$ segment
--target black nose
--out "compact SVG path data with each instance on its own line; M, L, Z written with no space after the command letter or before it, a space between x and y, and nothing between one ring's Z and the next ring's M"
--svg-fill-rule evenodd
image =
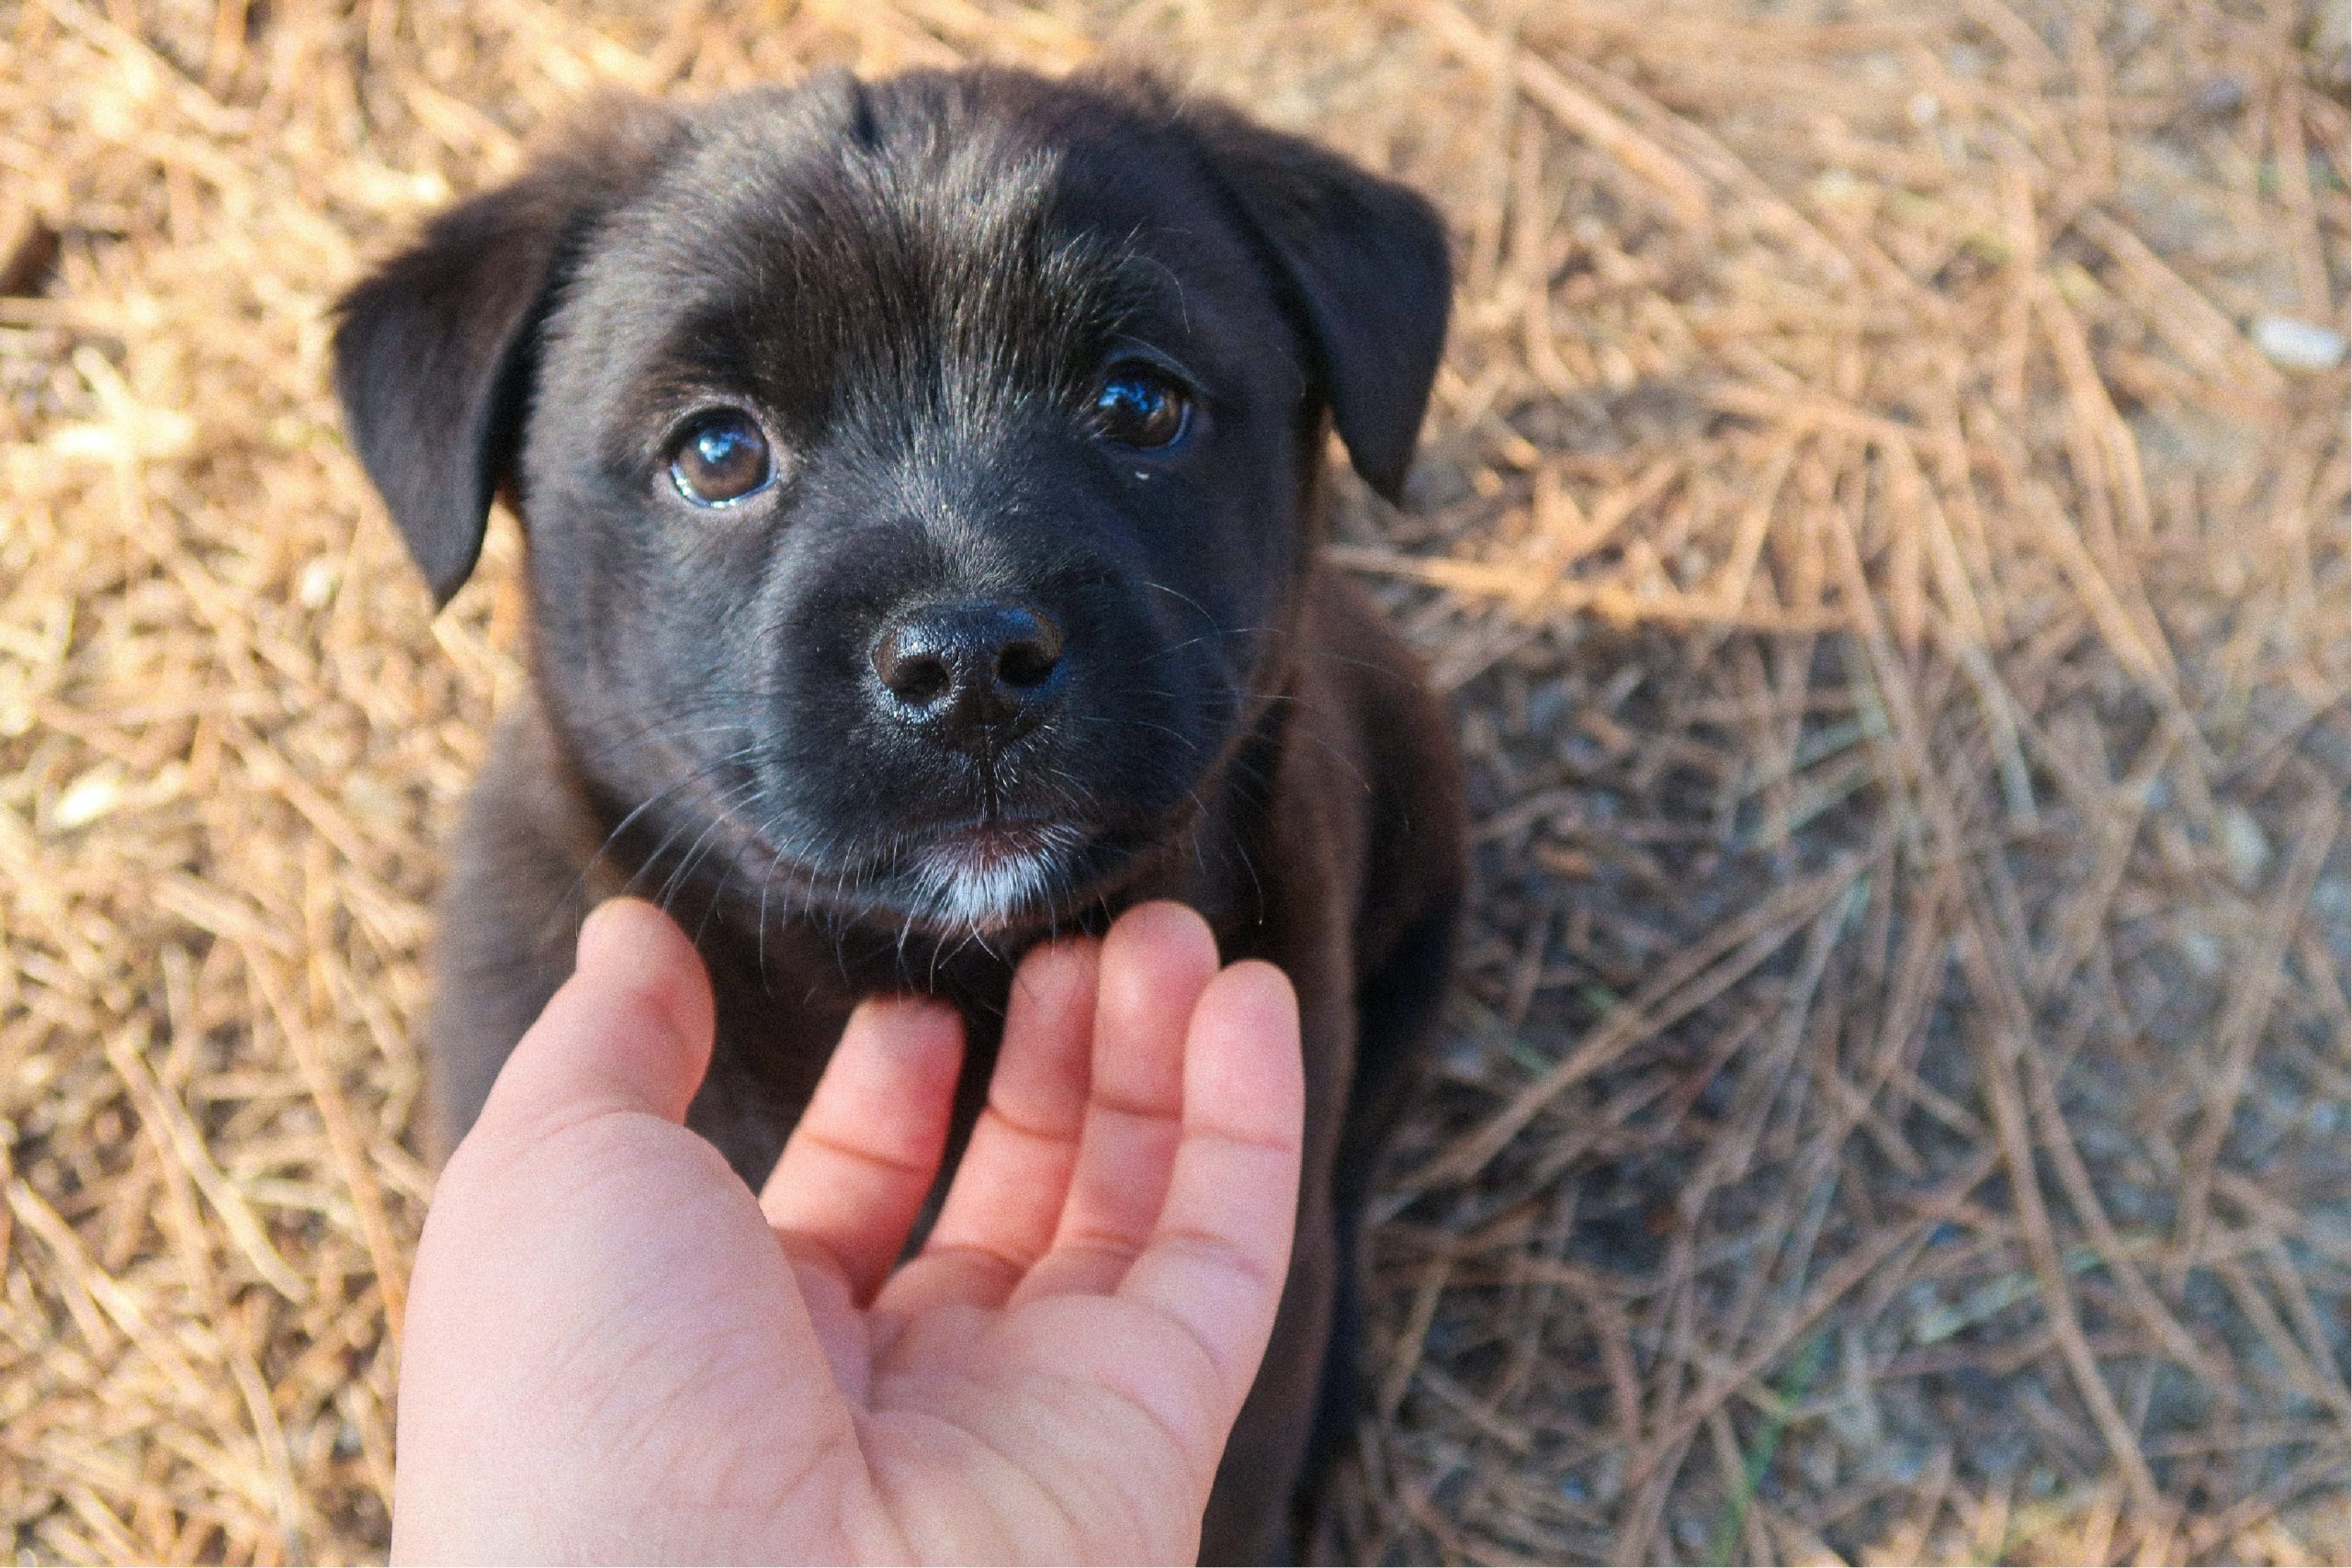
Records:
M941 744L965 748L1001 744L1035 727L1059 689L1063 635L1050 618L1027 607L1001 604L929 606L904 615L885 627L871 649L871 662L883 688L880 703L892 716L916 726Z

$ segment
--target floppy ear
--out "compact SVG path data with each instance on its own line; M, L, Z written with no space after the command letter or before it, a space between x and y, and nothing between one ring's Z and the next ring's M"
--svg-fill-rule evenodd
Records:
M1427 200L1400 184L1371 175L1306 141L1264 129L1220 105L1184 105L1179 114L1206 153L1211 172L1266 245L1283 276L1288 300L1314 354L1314 369L1354 468L1377 492L1394 502L1406 478L1443 344L1452 288L1443 225Z
M492 497L513 478L541 318L580 244L597 220L643 186L678 136L681 123L668 111L637 100L610 100L582 116L564 147L537 158L516 180L443 211L413 246L391 259L340 299L333 344L334 383L354 446L440 604L446 604L476 564Z

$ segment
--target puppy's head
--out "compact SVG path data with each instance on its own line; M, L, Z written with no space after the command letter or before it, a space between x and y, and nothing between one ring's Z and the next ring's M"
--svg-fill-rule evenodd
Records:
M1421 200L1306 144L1136 83L1062 83L978 72L748 94L692 109L613 104L513 183L452 209L343 302L335 374L357 450L435 592L446 601L472 569L493 494L509 492L526 523L537 681L552 722L588 786L653 856L722 867L732 886L946 932L1036 922L1103 889L1196 805L1270 694L1308 551L1323 432L1334 425L1363 477L1392 496L1405 475L1442 338L1448 282L1442 231Z

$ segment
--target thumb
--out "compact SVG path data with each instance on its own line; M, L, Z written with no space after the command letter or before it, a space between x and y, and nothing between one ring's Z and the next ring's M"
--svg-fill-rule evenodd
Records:
M514 1050L485 1104L477 1131L518 1132L607 1111L638 1111L681 1123L707 1067L714 1032L713 1001L706 971L689 939L667 915L645 901L627 897L609 900L592 911L579 932L575 970Z

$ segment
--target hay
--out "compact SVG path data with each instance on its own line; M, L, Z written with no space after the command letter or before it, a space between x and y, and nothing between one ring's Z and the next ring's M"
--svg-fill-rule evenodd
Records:
M441 839L515 666L515 538L502 522L480 578L437 622L341 442L324 390L322 307L434 203L499 176L531 127L599 83L701 93L842 61L869 71L988 56L1062 68L1103 51L1145 59L1417 181L1450 211L1464 284L1420 478L1401 513L1344 491L1341 557L1388 598L1454 695L1475 777L1479 896L1440 1085L1400 1148L1378 1250L1373 1416L1330 1522L1349 1555L1447 1558L2342 1560L2346 1542L2346 380L2267 361L2278 321L2344 325L2347 143L2343 10L2273 4L1653 0L810 1L751 10L548 5L30 0L0 44L0 1507L24 1559L359 1559L384 1548L400 1282L430 1180L411 1150L421 950Z

